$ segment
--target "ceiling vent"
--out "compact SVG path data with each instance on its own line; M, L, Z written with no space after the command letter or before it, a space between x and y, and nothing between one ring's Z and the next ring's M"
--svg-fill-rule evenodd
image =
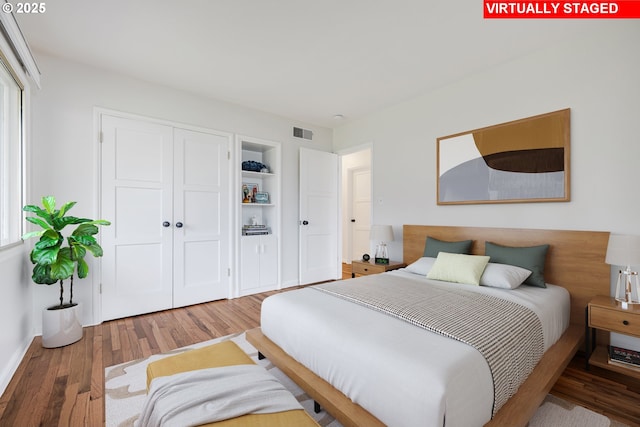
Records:
M304 129L296 127L293 127L293 136L299 138L307 139L308 140L312 140L313 134L314 133L310 130Z

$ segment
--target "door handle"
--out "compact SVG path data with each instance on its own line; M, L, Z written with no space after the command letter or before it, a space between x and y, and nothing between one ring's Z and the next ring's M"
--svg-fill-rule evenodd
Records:
M310 223L306 220L303 220L302 223L302 225L307 225Z
M162 223L163 227L169 227L171 225L170 222L166 221L165 221Z
M351 219L351 222L354 223L356 222L356 219Z
M183 223L179 222L178 222L174 225L178 228L182 228L183 227Z

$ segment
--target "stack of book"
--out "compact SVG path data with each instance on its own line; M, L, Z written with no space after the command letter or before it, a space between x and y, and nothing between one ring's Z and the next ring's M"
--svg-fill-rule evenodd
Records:
M622 366L635 368L640 370L640 352L614 346L609 346L609 363L614 364L618 364Z
M261 235L270 234L271 230L269 229L271 228L264 225L244 225L242 230L242 234L245 235Z

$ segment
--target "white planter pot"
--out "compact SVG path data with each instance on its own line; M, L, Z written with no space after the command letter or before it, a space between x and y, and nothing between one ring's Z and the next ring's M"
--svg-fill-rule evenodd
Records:
M46 348L50 348L61 347L75 342L81 339L83 335L83 330L81 322L81 306L79 302L76 306L56 310L44 309L43 312L42 345Z

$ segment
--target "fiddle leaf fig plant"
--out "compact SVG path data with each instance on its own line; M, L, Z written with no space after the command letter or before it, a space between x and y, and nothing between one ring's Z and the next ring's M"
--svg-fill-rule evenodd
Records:
M77 305L73 301L73 284L74 274L81 279L88 275L89 267L85 259L86 253L90 253L95 257L102 257L103 251L95 237L99 231L98 226L108 226L111 222L104 220L94 220L66 215L68 211L77 203L69 201L56 210L56 199L52 196L42 197L42 207L34 205L27 205L23 207L23 211L32 213L37 216L26 217L27 221L40 227L40 230L25 233L22 237L23 241L35 237L39 237L39 241L35 244L30 256L31 261L34 265L32 279L35 283L50 285L58 282L60 286L60 303L50 309L60 309ZM70 280L70 296L68 304L63 303L64 285L63 280ZM72 225L78 225L66 238L63 232L64 228Z

